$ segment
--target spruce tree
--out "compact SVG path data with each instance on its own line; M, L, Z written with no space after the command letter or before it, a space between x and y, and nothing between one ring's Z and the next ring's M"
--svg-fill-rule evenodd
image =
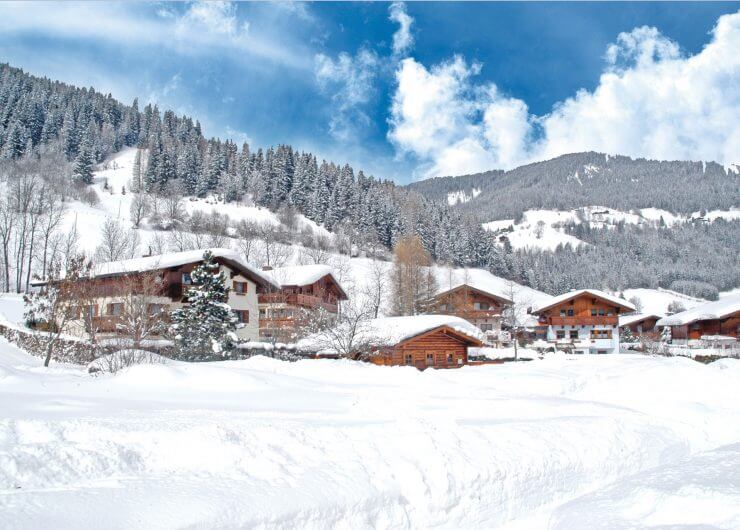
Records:
M86 138L83 143L75 160L73 171L73 176L75 180L84 184L92 184L93 180L93 167L94 161L89 140Z
M179 356L185 360L196 361L203 361L226 356L234 347L237 319L227 302L229 289L226 285L226 277L223 271L219 271L219 265L214 260L211 251L206 251L203 256L203 263L193 270L190 276L192 284L187 293L188 304L172 313L173 329Z

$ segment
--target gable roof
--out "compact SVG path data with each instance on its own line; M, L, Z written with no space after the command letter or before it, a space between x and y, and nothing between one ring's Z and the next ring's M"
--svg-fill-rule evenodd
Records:
M662 315L653 314L649 313L636 313L628 315L619 315L619 327L626 326L637 323L650 318L661 319Z
M463 271L453 271L450 278L449 270L439 269L436 275L438 287L436 297L458 289L463 286L467 286L483 294L511 302L511 291L514 290L514 297L516 302L528 305L545 302L553 297L545 293L494 275L487 270L479 269L467 269Z
M513 303L511 299L502 295L489 292L469 284L465 283L441 292L436 295L436 299L440 299L451 294L466 288L473 292L474 292L489 298L495 299L505 305L509 305Z
M254 281L259 285L279 287L272 279L264 274L255 267L244 261L238 253L229 249L217 248L184 251L103 263L94 265L90 275L91 278L106 278L129 274L156 271L201 262L205 251L209 250L217 261L222 261L241 274Z
M570 300L584 295L594 297L631 311L637 310L634 305L620 298L614 296L602 291L593 289L582 289L561 294L542 304L532 307L532 313L538 313Z
M740 294L727 296L717 301L707 303L679 313L662 318L656 324L660 326L674 326L690 324L697 321L720 319L740 311Z
M463 340L475 345L481 345L484 340L483 334L479 329L462 318L446 315L417 315L413 316L383 317L362 322L358 328L355 342L359 345L365 345L373 347L392 347L426 333L441 329L447 328ZM300 340L298 344L299 349L311 351L321 348L326 341L320 332Z
M347 294L341 284L336 277L333 270L330 266L321 264L316 264L312 265L301 265L281 267L263 272L268 276L276 283L282 286L307 286L312 284L329 275L339 290L344 299L348 298Z

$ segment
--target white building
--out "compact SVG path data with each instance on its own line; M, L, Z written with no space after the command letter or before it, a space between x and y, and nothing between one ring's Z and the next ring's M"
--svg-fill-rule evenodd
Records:
M583 354L588 353L597 354L618 353L620 349L619 334L619 315L635 311L635 307L631 303L598 290L586 289L565 293L532 308L532 313L539 317L538 338L543 339L557 348Z

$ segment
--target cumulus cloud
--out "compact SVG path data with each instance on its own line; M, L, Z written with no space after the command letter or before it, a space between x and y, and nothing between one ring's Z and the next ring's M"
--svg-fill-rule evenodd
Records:
M399 25L398 30L393 34L392 49L394 55L403 55L407 53L413 45L413 37L411 33L411 26L413 22L413 18L407 13L405 4L402 2L393 2L389 8L389 19Z
M375 91L374 83L379 63L379 58L375 52L362 47L354 56L342 51L335 59L323 54L318 54L315 59L315 78L322 91L331 94L333 105L329 124L331 133L335 138L345 141L351 139L353 134L357 132L358 127L370 124L370 119L362 109L363 105L369 102Z
M419 177L449 174L461 174L495 168L506 168L567 153L592 150L615 154L662 159L713 160L726 164L738 163L740 155L740 55L740 13L720 17L708 44L695 55L684 55L677 44L661 34L656 28L641 27L622 34L606 49L604 70L594 91L581 90L572 97L555 105L550 113L542 116L531 115L524 101L503 94L494 83L474 83L481 66L468 64L460 57L428 68L413 59L402 60L396 73L397 88L392 101L389 137L400 153L410 153L421 161Z

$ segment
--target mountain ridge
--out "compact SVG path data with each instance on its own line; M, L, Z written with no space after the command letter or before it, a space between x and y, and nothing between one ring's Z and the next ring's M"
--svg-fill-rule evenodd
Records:
M455 177L447 176L411 183L405 187L435 201L446 200L447 194L458 192L469 193L474 189L481 190L477 196L454 206L462 211L478 215L483 222L507 218L518 218L525 210L540 209L568 210L597 204L626 211L652 207L680 214L703 210L725 210L737 206L738 190L740 186L740 169L737 165L726 167L715 162L669 161L606 154L590 151L562 155L548 160L527 164L507 171L495 170Z

